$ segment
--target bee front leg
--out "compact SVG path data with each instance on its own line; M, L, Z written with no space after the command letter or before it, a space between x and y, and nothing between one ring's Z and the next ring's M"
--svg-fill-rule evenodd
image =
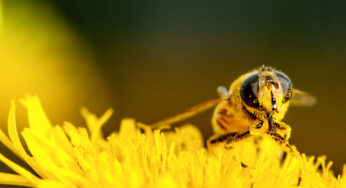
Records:
M290 138L290 134L291 130L290 126L285 123L281 122L275 122L275 125L277 129L277 132L273 132L267 131L266 133L272 137L275 141L287 148L288 151L295 154L299 154L299 153L294 145L289 144L288 139Z
M263 125L263 121L260 121L259 123L251 127L250 130L248 130L244 132L233 132L222 134L215 135L208 139L207 143L207 147L210 148L210 146L216 144L220 143L224 143L226 148L232 148L232 143L245 139L252 135L256 135L255 131L256 133L257 132L262 129ZM256 131L251 130L253 129L257 130Z
M285 141L289 141L288 140L290 137L291 133L291 129L289 125L283 122L276 122L274 123L277 129L277 133L283 137Z
M242 133L235 132L227 133L225 134L212 136L210 139L208 139L207 143L208 149L211 145L221 143L225 143L226 145L226 147L232 143L238 141L242 140L249 137L250 135L250 131L246 131Z
M274 140L280 144L282 144L286 143L286 141L284 137L283 137L279 134L274 132L268 131L267 130L266 134L270 135Z

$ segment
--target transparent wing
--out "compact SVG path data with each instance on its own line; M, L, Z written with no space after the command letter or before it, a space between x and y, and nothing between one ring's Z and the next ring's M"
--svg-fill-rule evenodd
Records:
M155 123L153 124L153 128L157 128L164 125L169 125L186 119L191 117L208 109L211 108L224 99L218 98L220 99L213 99L200 104L192 107L188 109L183 112L171 117Z
M292 98L290 100L290 105L297 106L301 106L306 107L313 106L316 102L316 97L308 93L297 89L293 89Z

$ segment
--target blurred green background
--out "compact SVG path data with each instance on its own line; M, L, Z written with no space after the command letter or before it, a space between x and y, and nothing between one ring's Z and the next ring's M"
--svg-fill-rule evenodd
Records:
M195 104L217 97L216 88L220 85L228 86L240 75L263 64L273 66L289 75L295 87L313 93L318 99L317 105L311 108L291 107L285 120L293 129L291 141L300 151L309 155L327 155L328 159L334 161L334 171L339 174L346 159L346 94L346 1L316 1L304 2L296 0L290 1L208 1L204 0L180 1L117 1L105 0L101 1L39 0L3 0L3 24L0 31L0 86L2 91L0 95L0 127L5 128L10 100L23 98L26 93L38 95L49 117L54 124L60 124L66 119L77 125L85 125L78 109L83 106L100 115L109 107L115 108L115 114L104 130L107 134L118 129L120 118L133 117L142 122L150 123L175 114ZM212 109L186 121L200 127L206 139L213 134L210 123ZM18 120L21 127L26 126L25 111L22 107L18 107Z

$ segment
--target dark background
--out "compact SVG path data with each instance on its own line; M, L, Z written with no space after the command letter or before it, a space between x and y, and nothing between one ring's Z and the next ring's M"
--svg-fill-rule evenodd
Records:
M60 123L66 119L78 124L84 123L78 112L80 106L84 105L99 115L109 106L115 108L115 115L103 130L108 134L117 129L121 118L133 117L142 122L150 123L180 112L186 108L217 96L216 91L217 86L222 85L228 86L240 75L263 64L273 66L289 75L295 87L313 93L318 99L316 106L309 108L290 107L285 121L293 128L291 142L297 146L300 151L309 155L327 155L328 159L334 161L334 169L337 174L341 172L342 166L346 161L346 122L346 95L346 1L273 1L257 1L253 0L239 1L208 1L204 0L186 1L116 1L106 0L100 1L42 0L31 3L48 5L60 18L84 43L93 55L92 68L97 74L88 75L101 81L104 85L90 89L84 88L77 95L88 95L88 98L80 99L77 105L71 106L72 113L55 116L55 109L49 105L49 100L40 99L53 123ZM200 127L206 139L213 134L210 123L212 110L185 121ZM71 73L77 73L80 69L76 66ZM39 18L32 22L40 22ZM63 108L69 108L68 104Z

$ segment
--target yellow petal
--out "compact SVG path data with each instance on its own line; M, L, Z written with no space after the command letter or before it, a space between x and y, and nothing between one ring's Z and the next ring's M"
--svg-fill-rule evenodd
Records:
M32 182L31 182L27 179L22 176L19 175L6 173L0 172L0 183L3 184L10 185L27 186L33 186Z
M38 178L34 175L22 167L13 162L0 153L0 161L1 161L5 164L10 168L16 172L21 175L33 184L35 184L38 180Z
M17 150L13 145L9 138L6 135L1 129L0 132L0 141L8 148L17 155L20 156L20 154Z
M94 114L89 112L86 108L82 108L81 111L81 113L85 119L87 123L88 128L91 134L91 140L93 141L103 138L102 129L101 131L102 126L106 123L113 113L113 111L112 109L108 109L101 117L102 118L96 118L98 117Z
M27 155L19 138L16 125L15 112L15 106L14 101L11 101L11 106L8 119L8 133L11 140L15 149L21 154L18 156L25 160L27 156L25 155Z
M40 102L36 96L32 97L30 96L26 96L28 97L24 100L21 100L22 104L27 108L29 122L29 126L33 132L36 132L34 133L43 137L47 137L48 132L51 127L51 124L46 115L42 107Z
M68 185L67 185L61 182L57 181L47 180L42 180L44 181L40 181L36 186L36 187L41 188L75 188L78 186Z
M60 126L55 126L54 128L53 126L53 131L51 132L51 136L52 140L55 144L59 144L59 147L69 154L71 156L73 156L73 149L72 145L70 141L63 130Z

